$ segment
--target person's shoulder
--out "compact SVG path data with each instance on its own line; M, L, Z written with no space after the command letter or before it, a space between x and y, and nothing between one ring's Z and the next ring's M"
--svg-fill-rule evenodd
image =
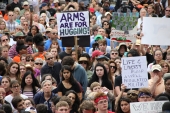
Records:
M7 95L4 99L7 100L5 99L14 98L10 95Z
M23 94L21 94L21 96L23 99L27 99L29 97Z

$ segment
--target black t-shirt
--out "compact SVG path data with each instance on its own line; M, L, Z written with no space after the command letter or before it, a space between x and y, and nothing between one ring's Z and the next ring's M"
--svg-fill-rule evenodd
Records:
M66 56L71 56L71 54L67 54L64 50L63 52L59 53L59 57L61 60Z
M147 63L149 64L153 62L154 60L154 59L153 55L152 55L148 53L146 53Z
M70 90L74 90L76 93L80 93L81 92L81 88L79 87L78 83L72 84L72 87L68 89L65 88L62 82L60 82L57 88L58 88L58 92L62 92L62 95L65 95L66 92Z
M114 88L117 86L119 86L121 91L122 78L122 76L117 76L115 79L115 84ZM124 93L125 92L127 92L131 89L125 89ZM132 88L132 90L138 90L138 88Z

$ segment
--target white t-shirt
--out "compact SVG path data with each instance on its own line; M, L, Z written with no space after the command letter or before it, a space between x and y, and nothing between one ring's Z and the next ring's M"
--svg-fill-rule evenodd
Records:
M10 103L11 106L13 110L15 110L12 104L12 102L13 96L11 95L9 95L7 96L3 99ZM26 95L20 94L20 95L23 99L27 99L28 97Z

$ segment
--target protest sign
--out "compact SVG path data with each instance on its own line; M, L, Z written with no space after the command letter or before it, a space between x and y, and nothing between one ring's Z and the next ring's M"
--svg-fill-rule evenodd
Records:
M112 41L123 42L131 42L135 43L136 39L137 30L137 26L136 26L132 29L134 30L125 31L119 30L115 30L117 29L112 28L111 35L110 33L111 39Z
M148 101L146 102L134 102L130 103L130 112L133 113L158 113L162 112L162 105L166 102L168 101Z
M121 65L122 67L122 83L126 85L128 89L129 88L137 88L148 87L148 79L147 68L147 64L146 57L145 56L141 56L139 57L124 57L121 59L122 63Z
M81 36L90 35L89 19L89 12L87 11L83 11L85 12L71 12L57 13L57 20L58 30L58 34L60 37L75 36Z
M141 43L143 44L158 45L170 45L170 40L169 42L170 36L170 31L169 33L170 25L170 21L169 23L170 19L168 18L156 18L148 17L144 17L143 20L143 27L142 31L144 35L142 38Z

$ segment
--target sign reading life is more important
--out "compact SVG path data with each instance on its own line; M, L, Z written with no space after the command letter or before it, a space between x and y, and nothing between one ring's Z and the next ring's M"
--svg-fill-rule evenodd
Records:
M57 20L58 30L58 34L60 37L75 36L90 35L89 19L89 12L87 11L83 11L85 12L69 12L57 13Z
M158 113L162 112L162 105L166 102L168 101L148 101L146 102L134 102L130 103L130 109L131 113Z
M121 63L122 69L122 83L126 85L128 89L131 88L137 88L148 87L148 79L147 68L147 64L146 57L145 56L141 56L139 57L123 57L122 60L122 65Z
M143 44L158 45L170 45L170 31L169 33L170 27L170 18L156 18L148 17L144 17L143 20L143 27L142 32L144 35L141 39L141 43Z

